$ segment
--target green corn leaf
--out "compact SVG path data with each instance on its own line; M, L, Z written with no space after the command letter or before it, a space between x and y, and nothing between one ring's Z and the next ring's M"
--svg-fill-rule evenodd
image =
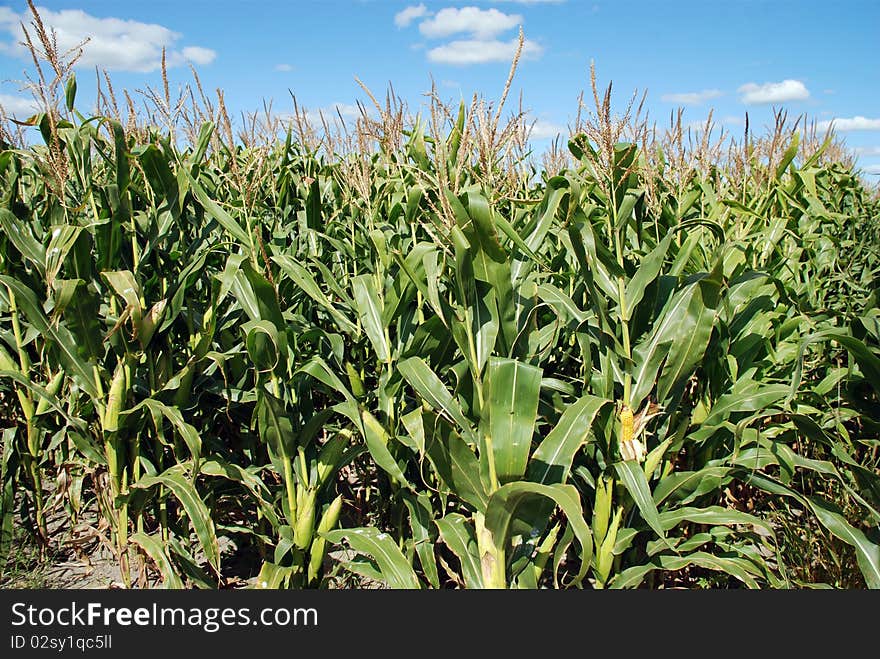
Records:
M662 526L666 531L674 528L683 521L687 521L699 524L714 525L740 525L760 528L766 531L768 535L775 535L773 527L770 523L750 514L717 506L710 506L703 508L686 507L662 512L659 516Z
M241 329L245 337L245 345L248 355L259 373L283 372L287 356L287 342L285 333L279 333L275 325L268 321L262 320L256 320L242 324Z
M162 485L168 488L179 501L191 523L208 562L216 574L220 575L220 552L214 523L209 510L191 482L185 477L184 473L187 463L181 463L155 476L144 476L130 487L134 489L146 489L158 485Z
M610 402L604 399L589 395L585 395L566 408L556 425L541 443L532 455L527 472L527 480L544 484L567 483L572 462L578 450L587 440L590 429L597 414Z
M407 492L402 498L409 512L412 540L425 577L432 587L439 588L440 584L433 544L430 533L433 522L433 511L429 495L425 492L415 496Z
M786 150L779 162L776 168L775 174L775 178L779 180L793 161L797 155L799 146L799 133L794 133L792 137L792 142Z
M187 172L187 177L191 190L198 201L209 215L214 219L234 238L245 246L252 247L252 243L251 238L243 228L205 192L204 188Z
M488 423L483 424L483 441L491 444L491 453L494 457L495 472L500 483L520 479L525 472L531 447L531 442L536 420L542 373L541 369L513 360L492 357L489 361L484 387L485 410L488 414Z
M451 513L442 518L435 520L442 540L459 559L461 566L461 575L467 588L472 589L483 589L483 580L478 547L474 527L464 516L457 513Z
M174 566L160 539L155 536L148 535L139 532L130 536L129 540L143 549L146 553L155 563L163 580L163 586L168 589L183 589L183 583L177 574Z
M859 366L868 382L876 392L880 393L880 355L875 351L871 351L865 343L845 334L835 331L825 331L813 334L804 339L799 349L793 372L790 397L794 397L801 383L804 355L807 348L810 344L828 340L837 342L849 352Z
M22 221L6 208L0 208L0 227L5 235L20 253L42 272L45 268L46 256L46 249L34 237L26 222Z
M661 539L665 539L665 533L662 521L653 498L642 467L634 460L615 463L614 467L619 479L624 485L636 504L644 520Z
M94 380L94 371L79 355L74 337L64 325L50 323L36 297L33 291L11 277L4 275L0 275L0 282L9 288L15 297L18 305L34 328L48 338L57 348L60 359L66 371L77 383L80 387L95 399L100 398Z
M81 431L86 431L87 425L82 419L72 416L58 397L52 394L45 388L35 384L23 376L18 371L0 370L0 378L6 378L14 381L31 392L34 396L35 400L40 401L59 414L67 423Z
M627 312L623 320L629 320L643 299L646 288L656 280L663 265L674 235L671 231L652 251L643 258L639 267L632 279L626 284L625 293Z
M253 467L245 468L241 466L215 457L202 461L199 465L200 473L207 476L223 478L243 485L254 498L262 513L275 529L280 525L280 521L271 503L271 493Z
M695 295L699 295L699 288L696 283L692 283L674 294L665 305L649 334L633 348L633 360L635 364L631 397L631 405L637 410L656 384L656 376L665 357L669 346L677 336L686 336L688 331L687 325L682 329L682 324L688 317L687 311Z
M485 510L487 495L480 474L480 465L474 452L461 437L451 430L444 435L440 429L435 429L426 442L426 454L445 485L463 501L469 504L479 511Z
M326 310L340 329L350 335L357 336L357 328L330 300L323 292L309 271L288 255L279 255L271 257L273 261L279 265L283 272L313 300Z
M880 589L880 545L869 540L862 531L849 524L844 516L829 503L815 496L809 496L808 500L812 510L821 524L838 538L855 548L858 565L869 589Z
M389 436L387 432L375 417L368 410L361 410L361 417L363 425L365 442L370 453L377 465L385 471L400 484L409 485L397 462L388 449Z
M258 429L261 438L274 453L284 460L296 454L296 435L291 421L287 414L282 401L265 391L259 390L257 398L256 416Z
M816 496L805 496L775 479L759 473L748 473L745 479L747 483L770 493L793 498L809 508L822 526L835 536L855 549L859 567L869 588L880 589L880 545L869 540L862 531L852 526L835 506Z
M198 465L200 459L202 443L198 431L191 425L185 421L179 409L172 407L152 398L147 398L131 408L121 413L119 417L123 417L134 414L141 409L147 409L151 414L155 425L161 423L161 417L168 420L185 443L190 452L194 464Z
M390 535L370 527L337 530L322 534L328 541L337 544L345 540L353 550L369 555L376 561L384 582L391 588L414 590L420 588L419 580L408 561Z
M790 391L789 386L781 385L768 385L760 386L753 390L747 390L741 393L729 393L720 397L709 411L709 415L703 423L706 428L712 429L732 413L745 412L752 412L764 409L770 405L784 398Z
M424 361L419 357L412 357L399 363L398 368L401 374L419 395L435 410L455 422L466 435L472 435L472 427L464 415L459 404L446 389L442 382Z
M756 577L754 564L747 559L732 557L720 557L704 552L695 552L686 556L662 556L656 557L648 564L630 567L621 572L612 580L610 587L615 589L634 588L641 584L647 574L658 569L669 571L677 571L693 565L731 575L751 588L759 588Z
M371 342L376 353L376 357L382 362L391 363L391 353L386 329L382 321L383 310L371 275L362 275L355 278L352 283L354 300L364 330Z
M677 332L672 338L672 343L668 350L665 363L660 373L657 385L657 399L662 402L667 400L673 390L677 387L683 386L694 370L703 360L712 333L716 315L715 310L706 305L702 292L702 287L698 287L690 298L688 306L683 315ZM642 400L633 398L633 404L640 405Z
M581 568L573 583L577 585L582 581L588 570L592 559L593 551L592 535L583 515L583 511L577 489L570 485L545 485L519 481L503 485L491 495L485 512L485 526L491 533L496 546L505 547L509 539L510 530L516 517L517 509L521 503L537 497L549 499L556 503L564 512L575 537L580 545Z
M179 217L181 209L180 200L180 187L165 155L154 145L149 145L138 154L138 159L143 169L149 183L161 206L169 209L174 217Z

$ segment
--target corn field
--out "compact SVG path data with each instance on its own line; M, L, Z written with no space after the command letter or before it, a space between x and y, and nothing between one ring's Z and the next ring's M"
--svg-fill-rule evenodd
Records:
M222 100L192 97L186 108L160 89L148 117L124 114L105 91L95 117L76 110L76 77L56 60L55 81L45 84L46 110L28 121L41 143L23 144L7 121L0 156L0 377L2 557L23 531L48 554L90 542L111 549L126 586L309 588L327 587L454 588L880 588L880 201L859 179L840 144L780 119L767 136L746 135L726 152L705 133L689 145L679 119L661 136L629 111L616 117L593 85L596 106L538 165L528 152L521 113L502 123L502 108L477 99L451 108L433 99L428 113L410 118L391 96L347 128L330 118L316 131L299 110L284 125L254 116L236 136ZM247 581L230 575L230 546L254 567Z

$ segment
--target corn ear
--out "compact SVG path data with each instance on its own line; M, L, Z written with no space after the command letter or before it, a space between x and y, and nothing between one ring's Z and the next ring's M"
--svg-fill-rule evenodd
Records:
M634 436L634 415L632 410L626 405L624 405L619 415L621 426L619 440L619 448L621 456L625 461L634 460L640 462L644 460L645 454L645 450L644 446L638 438Z
M154 333L167 305L167 299L162 299L151 307L147 314L140 320L138 331L138 338L142 348L145 348L152 338Z
M34 409L32 400L28 396L27 391L20 389L16 389L16 393L21 407L23 416L27 422L30 422L34 415Z
M314 582L317 578L324 560L326 549L326 539L321 535L334 529L338 522L341 511L343 501L342 494L335 498L324 512L319 522L317 530L317 534L311 546L309 554L308 577L308 582Z
M595 571L598 583L604 584L608 579L613 564L614 556L613 552L623 511L623 506L618 506L613 519L607 531L606 535L598 549L596 556Z
M673 438L669 438L652 450L645 459L644 470L646 477L649 481L664 455L666 451L673 441Z
M338 467L341 458L348 444L348 438L340 434L338 434L332 438L323 446L319 455L318 462L316 470L317 480L316 486L319 487L326 483L328 479L332 477Z
M52 396L56 396L60 390L64 379L64 371L60 369L52 378L45 390ZM48 399L41 396L38 400L35 415L43 415L51 409L51 405Z
M308 489L298 503L297 511L298 513L294 533L294 542L297 547L304 550L310 545L314 533L315 513L315 505L317 490L313 489Z
M118 428L118 421L119 415L122 410L127 393L126 388L126 375L124 365L121 360L117 366L110 388L103 420L103 428L105 432L115 432Z
M551 552L556 543L561 528L561 524L557 522L537 548L536 555L533 566L535 581L539 580L546 566L548 559L550 558Z
M607 531L611 513L612 493L613 484L612 479L604 476L599 476L596 481L596 493L593 512L592 527L594 538L596 543L602 543Z
M621 429L621 442L624 443L629 441L633 438L634 430L634 415L632 410L626 405L624 405L620 413Z
M362 398L365 396L366 392L363 382L355 367L351 363L346 362L345 367L352 393L357 398Z

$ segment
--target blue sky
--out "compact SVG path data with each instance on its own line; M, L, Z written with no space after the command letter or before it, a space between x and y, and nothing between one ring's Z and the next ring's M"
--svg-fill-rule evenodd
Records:
M770 122L773 107L786 108L791 116L805 113L819 121L835 121L839 132L858 153L864 171L880 173L880 36L880 2L874 0L827 2L775 0L684 0L611 2L607 0L465 0L461 2L374 0L275 1L187 0L134 3L104 0L38 1L47 24L56 27L62 46L92 34L77 75L82 100L93 97L95 65L109 70L116 88L136 89L161 84L157 68L162 46L168 48L172 87L190 80L188 62L196 66L206 91L222 87L232 111L259 109L263 99L273 99L276 112L291 110L290 91L309 109L327 109L339 104L344 113L365 96L355 81L356 75L379 95L392 83L396 92L416 108L434 79L442 96L453 101L476 92L497 99L503 86L519 26L528 40L511 99L522 93L524 106L531 111L539 137L564 128L575 116L579 91L589 88L589 61L595 61L601 87L613 80L615 106L621 110L634 90L647 91L647 109L660 126L666 126L671 109L684 104L686 121L703 121L712 107L717 121L739 136L746 111L754 128ZM27 9L24 2L0 3L0 104L20 114L28 107L19 83L30 63L16 43L20 38L18 22Z

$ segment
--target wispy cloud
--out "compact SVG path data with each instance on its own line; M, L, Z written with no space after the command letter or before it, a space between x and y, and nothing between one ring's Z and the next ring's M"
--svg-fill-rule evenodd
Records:
M54 11L43 8L38 8L42 20L47 29L55 29L58 49L63 52L76 47L88 38L77 65L81 67L146 73L158 69L161 65L162 48L166 48L166 62L169 67L180 66L189 61L199 64L208 64L216 58L216 51L200 46L177 47L182 35L161 25L111 17L99 18L78 9ZM21 23L30 24L31 17L29 13L18 14L6 7L0 13L0 31L6 32L11 38L10 42L0 44L0 48L11 55L26 59L30 55L21 43L24 39Z
M665 102L674 103L682 105L695 105L702 104L708 101L719 97L723 95L722 91L715 89L710 89L697 92L690 92L663 94L660 99Z
M217 52L211 49L195 46L189 46L182 49L181 53L186 60L202 65L210 64L216 58Z
M829 120L819 122L817 127L821 130L826 130L833 126L834 130L841 132L850 131L880 131L880 118L867 118L863 116L855 116L850 118L836 118Z
M515 54L518 44L518 38L509 41L493 40L457 40L434 48L428 51L427 55L429 60L436 63L463 65L494 62L509 62ZM531 59L538 58L543 52L543 47L531 40L525 40L522 53L523 59Z
M880 156L880 146L870 146L868 147L855 147L854 150L857 155L864 156Z
M791 79L787 79L780 82L770 82L758 84L752 82L742 85L737 91L742 94L741 101L746 104L768 104L809 99L810 93L802 81Z
M288 63L278 63L274 68L275 71L282 72L289 72L293 70L293 66Z
M335 103L328 106L306 110L305 114L307 119L313 126L318 127L322 125L322 117L331 126L338 122L340 115L345 122L352 122L361 116L361 111L358 105L345 103ZM292 119L293 115L288 114L278 115L284 121L288 121Z
M0 94L0 104L6 113L19 120L22 120L38 112L39 112L38 106L33 98L22 97L5 94Z
M721 117L713 116L711 126L715 135L719 134L721 130L728 131L733 128L744 126L744 118L736 115L727 115ZM705 130L709 117L705 117L701 119L691 120L683 123L684 128L697 132L701 132Z
M863 167L862 170L866 173L875 176L880 176L880 164L874 164Z
M399 28L404 28L409 26L415 20L429 14L427 7L423 4L418 4L420 5L409 6L397 13L394 17L394 23Z
M442 38L464 33L470 35L476 39L491 39L502 33L519 25L523 22L522 16L517 14L506 14L494 8L485 10L475 7L465 7L460 9L456 8L446 8L441 10L435 15L419 24L419 31L428 38Z
M552 139L559 135L564 135L568 133L568 129L564 126L546 120L536 119L530 125L529 138L535 140Z
M459 8L448 7L431 14L422 4L408 7L395 16L395 23L400 27L408 26L418 18L424 18L418 25L419 33L427 39L446 39L452 37L459 37L428 49L426 55L429 62L462 66L495 62L509 62L515 54L518 46L518 39L503 39L502 34L522 25L523 17L518 14L508 14L493 8L487 9L471 6ZM524 39L522 55L523 59L535 59L543 54L543 47L535 41Z
M707 118L702 119L689 121L683 124L684 129L699 133L704 131L707 125ZM714 119L710 127L713 131L717 131L717 123Z

